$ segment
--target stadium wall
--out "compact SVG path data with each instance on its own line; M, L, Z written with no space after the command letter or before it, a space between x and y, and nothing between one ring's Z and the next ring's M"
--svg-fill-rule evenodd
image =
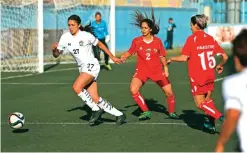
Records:
M189 24L189 20L192 15L197 13L199 11L194 8L155 8L155 14L157 18L160 18L160 33L157 35L164 41L166 38L166 28L168 25L167 19L170 17L174 18L175 23L177 27L174 33L174 46L182 46L184 43L187 37L191 34ZM116 51L124 51L128 49L131 44L131 40L135 37L140 35L140 30L136 27L130 24L132 22L131 15L135 9L143 9L143 7L127 6L116 6ZM80 6L71 9L61 10L56 12L53 5L44 5L44 30L50 30L67 29L67 18L72 14L78 14L81 16L83 23L87 22L94 19L94 14L97 7L91 6L86 9ZM16 28L31 29L37 27L37 20L35 20L36 14L37 12L33 6L26 6L25 9L16 7L8 7L2 6L1 11L2 16L1 17L1 26L2 30L10 28ZM220 23L224 23L226 17L215 10L223 10L219 12L224 12L225 4L223 3L219 3L213 7L213 11L215 15L213 21ZM109 10L108 5L101 10L103 15L103 19L109 22L109 18L104 18L104 15L109 17ZM10 13L13 18L10 21L9 17ZM247 24L247 15L245 15L245 21ZM150 8L145 7L146 10L150 10ZM20 19L20 14L24 16ZM50 35L46 32L46 36ZM247 9L247 3L245 3L246 7ZM22 20L27 19L29 20Z
M168 18L172 17L174 20L177 27L174 33L174 46L182 46L187 38L191 33L189 23L190 18L192 15L197 13L197 9L191 8L155 8L155 17L160 19L160 31L158 35L162 40L164 42L166 38L166 32L168 25ZM130 24L133 22L131 14L134 10L139 9L149 11L151 10L151 8L133 7L120 7L116 7L116 51L126 51L129 47L133 38L140 35L140 30L136 27ZM85 11L79 7L71 9L71 11L58 11L56 15L52 8L48 7L44 9L44 27L46 30L59 29L67 29L67 18L72 14L79 14L82 19L83 24L90 22L88 21L95 19L93 15L96 10L92 8ZM103 15L103 19L109 23L108 18L104 18L104 14L108 13L103 11L108 9L103 9L102 13Z

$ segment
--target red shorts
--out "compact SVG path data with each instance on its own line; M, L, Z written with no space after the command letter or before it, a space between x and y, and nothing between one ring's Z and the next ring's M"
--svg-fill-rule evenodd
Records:
M141 80L143 83L143 84L149 79L150 79L154 82L158 84L161 88L169 84L170 84L170 82L167 77L166 77L164 72L162 71L159 72L154 74L145 72L138 71L138 69L137 69L133 77L133 78L137 78Z
M200 85L200 84L196 82L191 78L190 82L191 86L191 91L193 96L198 95L202 95L208 93L208 91L213 91L214 89L214 82L210 82L203 85Z

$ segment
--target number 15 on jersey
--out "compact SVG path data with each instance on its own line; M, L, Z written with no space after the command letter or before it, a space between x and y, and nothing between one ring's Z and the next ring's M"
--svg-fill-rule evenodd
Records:
M207 70L207 68L213 69L216 65L216 61L213 55L213 51L209 51L207 52L203 52L197 55L200 57L201 65L203 69L203 70Z

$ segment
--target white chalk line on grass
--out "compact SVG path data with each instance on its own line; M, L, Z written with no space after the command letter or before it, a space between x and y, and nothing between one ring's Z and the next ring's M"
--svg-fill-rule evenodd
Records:
M5 80L9 79L20 78L31 76L43 74L43 73L37 74L38 73L32 73L32 74L18 75L12 76L1 78L1 80ZM64 71L75 70L79 68L65 68L67 69L63 69L53 70L45 71L44 73L49 73L56 72Z
M55 82L49 82L51 83L47 82L48 83L44 82L39 82L27 83L11 82L5 82L1 83L1 84L5 85L3 84L8 85L70 85L74 83L70 82L72 83ZM128 85L131 83L129 82L130 83L122 82L107 82L103 83L97 83L100 85ZM221 77L223 78L219 78L214 81L217 82L218 82L224 79L226 77ZM189 84L189 82L181 82L178 84ZM147 84L156 84L152 82L146 82L148 83L144 83Z
M199 124L194 124L174 122L127 122L123 125L179 125L184 126L193 125L197 125ZM27 122L24 124L29 125L89 125L89 123L81 122ZM110 125L115 125L115 122L104 122L101 124ZM9 124L6 122L1 122L1 124ZM217 124L216 126L221 126Z
M10 76L2 78L0 79L2 80L6 80L10 79L21 78L31 76L38 75L46 73L59 72L73 70L79 69L77 68L66 68L64 69L52 70L46 71L43 73L38 74L36 73L21 75ZM215 80L215 82L223 80L225 77L221 78L219 78ZM117 84L130 84L128 83L114 83ZM109 83L102 83L105 84L111 84ZM43 84L45 83L40 83ZM50 84L52 83L47 83ZM63 84L62 82L61 84ZM66 84L65 82L64 84Z
M1 78L1 80L5 80L10 79L19 78L26 77L34 75L35 74L24 74L26 75L22 75L12 76Z

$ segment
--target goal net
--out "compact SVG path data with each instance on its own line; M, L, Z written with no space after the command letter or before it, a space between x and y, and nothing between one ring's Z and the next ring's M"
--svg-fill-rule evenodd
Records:
M89 24L95 20L95 16L94 18L96 12L100 12L102 15L102 19L105 20L108 25L108 31L110 34L110 0L52 0L52 1L54 5L52 10L50 10L53 14L55 16L54 21L44 21L44 33L45 37L44 42L44 48L45 46L44 52L45 64L54 64L61 63L59 64L68 63L73 63L74 61L73 57L69 54L66 54L61 56L57 59L53 58L51 52L50 46L55 42L58 42L60 38L63 33L68 31L67 21L69 16L73 15L74 14L79 15L82 21L82 26L88 25ZM49 27L47 26L49 23L51 24Z
M35 72L42 71L39 66L38 47L39 44L38 39L38 0L1 0L1 60L1 71L8 72Z
M76 14L80 16L82 20L82 25L86 25L93 21L94 21L94 16L97 11L101 12L103 21L104 19L108 25L108 30L111 36L110 15L110 1L114 0L1 0L1 66L1 72L38 72L42 73L50 64L67 63L74 62L73 58L68 54L63 55L59 58L55 59L52 55L51 47L53 43L58 42L61 36L64 32L68 31L67 22L68 17L73 14ZM111 43L114 43L113 39L111 37Z

